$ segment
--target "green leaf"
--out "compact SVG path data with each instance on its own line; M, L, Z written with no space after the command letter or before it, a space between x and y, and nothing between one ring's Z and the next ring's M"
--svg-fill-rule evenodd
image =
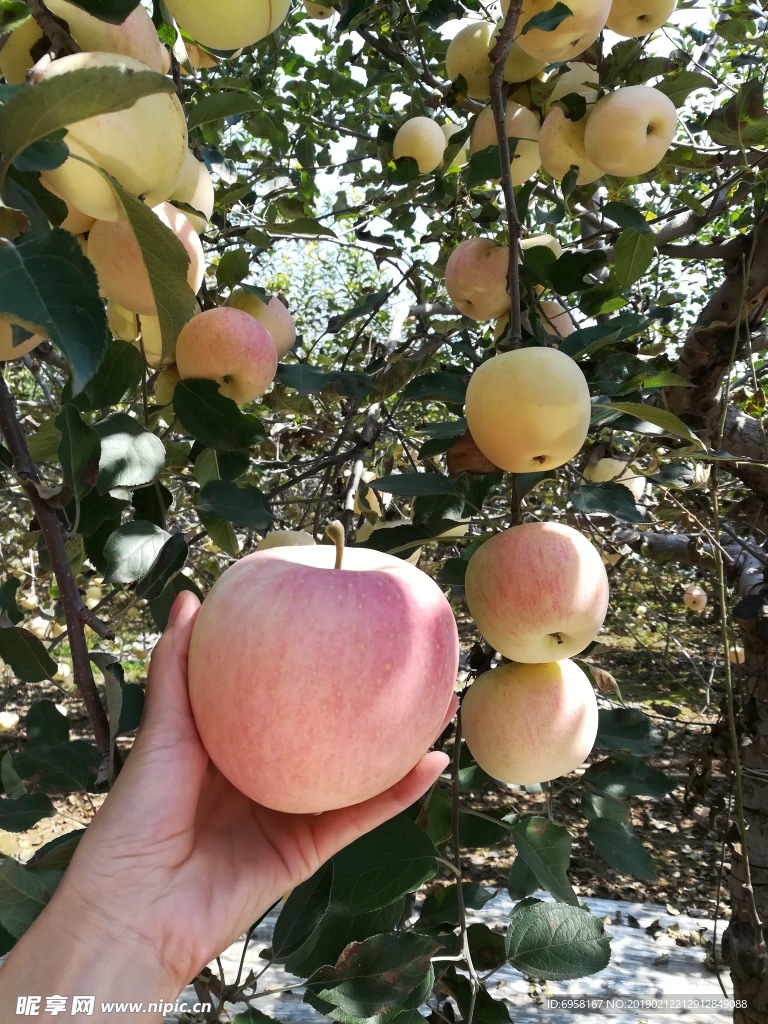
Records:
M98 483L100 493L105 494L113 489L138 487L152 482L162 471L165 461L165 447L160 439L142 426L137 420L123 413L118 412L97 423L95 429L101 439L101 454Z
M39 638L21 627L0 629L0 658L9 666L16 677L24 682L35 683L52 678L57 671L57 664L49 655L45 646Z
M379 492L411 497L422 496L455 494L455 482L450 478L437 473L403 473L378 478L369 482L368 486Z
M609 709L603 708L599 712L599 724L596 744L610 750L624 750L641 755L646 754L661 743L661 735L649 717L636 709L624 708Z
M293 364L279 364L275 379L287 387L293 388L303 395L307 395L331 392L362 401L370 394L373 386L371 377L366 373L350 371L324 371L303 362Z
M403 388L402 397L403 401L441 401L451 405L464 406L469 378L469 374L446 371L440 371L421 375L413 379Z
M15 320L54 342L66 357L72 368L74 393L79 393L96 372L106 351L108 340L106 313L99 292L95 270L85 256L77 239L67 231L57 228L40 238L32 239L15 246L10 244L0 248L0 319Z
M60 464L62 468L64 481L76 494L83 496L93 489L98 479L101 450L101 441L99 435L92 427L85 423L76 407L71 404L65 404L54 422L61 435L58 450Z
M20 938L47 904L57 887L62 874L62 871L34 871L10 857L6 857L0 865L0 925L15 938Z
M603 208L603 217L607 220L614 222L623 228L631 229L640 234L652 233L653 229L640 209L628 202L611 201Z
M284 963L287 958L298 952L320 924L329 908L333 871L332 862L329 861L308 879L293 889L287 898L276 921L272 941L272 954L278 963Z
M605 968L610 960L610 937L606 935L601 921L585 910L562 903L555 904L542 902L519 909L511 919L505 939L508 958L512 966L526 975L537 979L556 980L576 979L597 973Z
M0 829L7 832L23 832L34 827L42 819L54 816L57 812L51 801L44 793L27 793L15 799L5 798L0 800Z
M174 394L174 410L183 427L204 446L219 451L234 451L247 449L265 437L263 425L255 416L241 412L235 402L221 394L215 381L205 380L182 380L176 386Z
M0 779L5 793L11 797L16 798L27 792L27 788L24 782L14 768L12 756L10 752L6 752L0 759Z
M169 537L167 532L146 521L136 520L123 525L111 534L104 547L104 554L107 564L105 581L111 583L133 583L145 576L149 571Z
M622 800L589 792L583 792L581 802L581 812L588 821L598 818L607 818L614 821L621 822L629 822L630 810L628 803Z
M541 886L560 902L578 905L578 900L566 875L570 860L572 838L567 829L542 817L530 817L522 820L512 827L512 836L520 856L532 871Z
M140 98L157 93L176 93L176 87L172 80L163 75L150 70L138 72L123 66L116 65L75 70L17 91L0 109L0 188L11 165L18 155L34 143L69 125L93 116L129 108Z
M43 420L35 432L28 436L27 441L31 456L36 463L56 463L58 459L58 451L61 435L55 425L55 421L53 417Z
M452 969L443 977L441 983L455 999L463 1021L470 1021L471 1007L475 1007L473 1020L480 1024L510 1024L511 1020L509 1008L504 1001L494 999L482 983L473 1000L473 995L470 980Z
M337 334L349 323L360 317L369 316L380 309L391 295L391 287L387 286L367 296L361 301L345 312L330 318L327 329L329 333Z
M21 581L16 576L9 576L0 587L0 621L4 615L10 623L15 626L23 620L23 613L18 607L16 601L16 594L21 585Z
M235 115L261 111L264 102L258 95L248 92L231 90L213 93L205 96L187 110L187 123L190 131L202 125Z
M130 398L140 386L144 370L144 361L140 352L136 347L128 342L115 340L110 343L99 369L74 402L81 411L96 410L116 405Z
M564 21L573 16L571 9L563 3L559 2L553 5L552 8L538 13L528 20L521 28L520 34L524 35L534 29L538 29L545 32L550 32L555 30Z
M738 92L710 116L705 123L705 127L715 144L731 148L747 148L764 144L768 138L768 114L764 105L762 77L756 76L741 85Z
M67 717L59 711L53 701L43 700L32 704L25 718L25 727L28 739L52 745L60 743L66 743L69 738L69 723Z
M599 817L588 822L587 831L590 840L605 861L612 867L621 872L648 881L655 880L656 874L652 856L637 837L630 831L629 826L605 817Z
M715 89L717 83L706 74L686 70L682 70L674 74L662 77L660 81L654 85L654 88L668 96L677 108L681 108L692 93L697 90L704 89L711 91Z
M419 926L425 925L429 927L442 924L453 926L458 926L460 919L458 899L458 887L455 882L435 890L425 898L419 917ZM462 892L465 908L472 910L481 910L497 893L474 882L462 882Z
M622 290L626 290L643 277L652 263L656 253L655 238L654 233L640 233L629 227L621 232L615 245L613 274Z
M675 437L679 437L691 442L701 448L706 448L698 437L676 416L665 409L639 403L600 403L594 406L593 409L611 410L634 417L639 420L648 422L660 428L664 433Z
M251 485L242 487L231 481L211 480L202 488L198 501L198 511L207 516L246 528L262 531L269 529L272 522L272 514L261 491Z
M605 483L584 485L569 489L568 496L573 508L585 514L606 513L623 522L640 523L644 521L644 516L636 506L634 497L629 488L620 483L610 481Z
M645 795L655 797L661 797L675 788L675 782L662 772L649 766L641 758L628 754L617 754L602 761L591 764L584 774L583 779L586 785L600 794L618 799L633 795Z
M300 237L311 238L324 237L336 239L337 235L324 224L310 218L298 218L288 223L274 223L260 225L260 229L271 236L280 237Z
M95 779L95 772L99 762L99 754L94 746L81 740L51 745L39 742L29 742L24 749L15 756L14 765L20 776L25 779L34 779L37 784L47 789L55 789L65 793L86 791Z
M163 546L146 575L136 584L136 597L148 599L158 598L173 577L180 572L186 561L189 548L183 534L177 533L170 537Z
M220 260L216 272L218 286L232 288L249 275L249 258L248 253L243 247L225 251Z
M153 620L157 629L162 632L167 626L170 611L175 598L183 591L188 591L194 594L202 604L203 595L193 581L183 574L179 573L171 580L162 593L157 599L150 599L149 604Z

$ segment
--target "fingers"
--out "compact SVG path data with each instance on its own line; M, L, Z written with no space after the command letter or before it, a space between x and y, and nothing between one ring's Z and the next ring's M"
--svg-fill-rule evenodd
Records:
M388 790L376 797L351 807L327 812L312 822L317 852L322 863L347 845L409 807L433 785L448 765L449 759L445 753L431 752L423 757L410 773Z

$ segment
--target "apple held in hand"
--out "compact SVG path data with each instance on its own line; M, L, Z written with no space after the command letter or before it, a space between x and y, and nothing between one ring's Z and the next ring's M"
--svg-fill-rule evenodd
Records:
M447 144L446 137L441 127L432 118L420 116L411 118L400 127L394 140L393 155L395 160L409 156L416 161L420 175L428 174L435 170L442 164Z
M677 7L677 0L613 0L606 27L622 37L642 37L665 25Z
M507 279L509 263L509 247L489 239L473 238L461 242L451 254L446 265L445 280L447 290L452 302L462 314L476 321L489 320L500 316L510 308L511 302L507 289Z
M586 439L591 415L591 406L588 383L575 360L553 348L527 347L495 356L483 363L473 374L466 395L466 416L470 431L478 447L491 462L508 472L523 473L539 472L563 465L577 454Z
M599 100L590 113L586 123L584 138L585 151L590 160L609 174L628 177L645 174L657 166L668 150L674 138L677 122L677 111L671 99L657 89L644 85L620 88Z
M284 22L290 7L290 0L218 0L214 3L209 0L165 0L170 13L184 31L209 49L228 51L252 45L274 32Z
M277 353L271 335L260 322L243 311L229 307L221 307L199 313L186 323L177 340L175 359L180 379L201 378L217 381L221 393L241 406L262 395L273 380L277 367Z
M608 609L609 589L607 575L598 550L582 534L568 526L554 523L527 523L502 531L480 546L471 557L466 571L466 598L470 613L483 637L501 654L517 662L540 663L568 658L584 650L597 636Z
M598 729L598 709L594 691L585 673L570 660L531 665L506 664L480 675L471 685L462 703L461 718L464 738L472 755L483 770L500 781L521 785L531 785L551 780L567 774L580 766L593 748Z
M683 596L683 601L687 609L696 612L700 612L704 610L708 602L708 597L706 591L698 585L692 584L685 589Z
M335 568L335 548L321 545L271 549L244 558L224 573L206 599L194 627L189 656L190 699L198 731L211 759L232 784L259 804L284 812L315 813L356 804L383 792L411 770L436 739L451 708L458 663L458 635L451 608L437 585L420 570L393 556L365 549L345 550L341 568Z

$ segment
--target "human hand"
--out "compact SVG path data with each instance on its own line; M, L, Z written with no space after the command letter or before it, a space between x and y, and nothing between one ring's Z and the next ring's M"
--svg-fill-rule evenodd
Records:
M186 669L189 643L199 604L190 593L181 593L173 607L168 628L156 647L151 662L144 719L125 767L82 840L60 887L70 904L83 907L96 934L129 936L154 952L165 973L181 989L206 964L230 944L287 891L308 878L337 851L409 806L432 785L447 765L446 754L428 753L405 778L381 795L358 805L317 815L291 815L264 808L237 791L212 764L198 737L188 698ZM444 724L450 720L459 702L454 698Z

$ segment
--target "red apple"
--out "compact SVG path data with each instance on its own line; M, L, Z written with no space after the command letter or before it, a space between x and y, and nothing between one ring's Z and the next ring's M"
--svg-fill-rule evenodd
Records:
M599 553L587 538L569 526L549 522L518 525L497 534L475 551L468 564L466 575L466 598L470 613L483 636L499 653L517 662L536 663L561 660L579 653L593 641L600 630L608 608L609 586L606 572Z
M412 769L438 736L451 704L458 665L458 634L451 608L437 585L420 570L393 556L366 549L346 549L341 568L334 568L335 548L321 545L273 548L242 559L223 574L206 599L194 627L189 656L190 699L198 731L212 760L233 785L258 803L283 812L314 813L362 802L388 789Z

